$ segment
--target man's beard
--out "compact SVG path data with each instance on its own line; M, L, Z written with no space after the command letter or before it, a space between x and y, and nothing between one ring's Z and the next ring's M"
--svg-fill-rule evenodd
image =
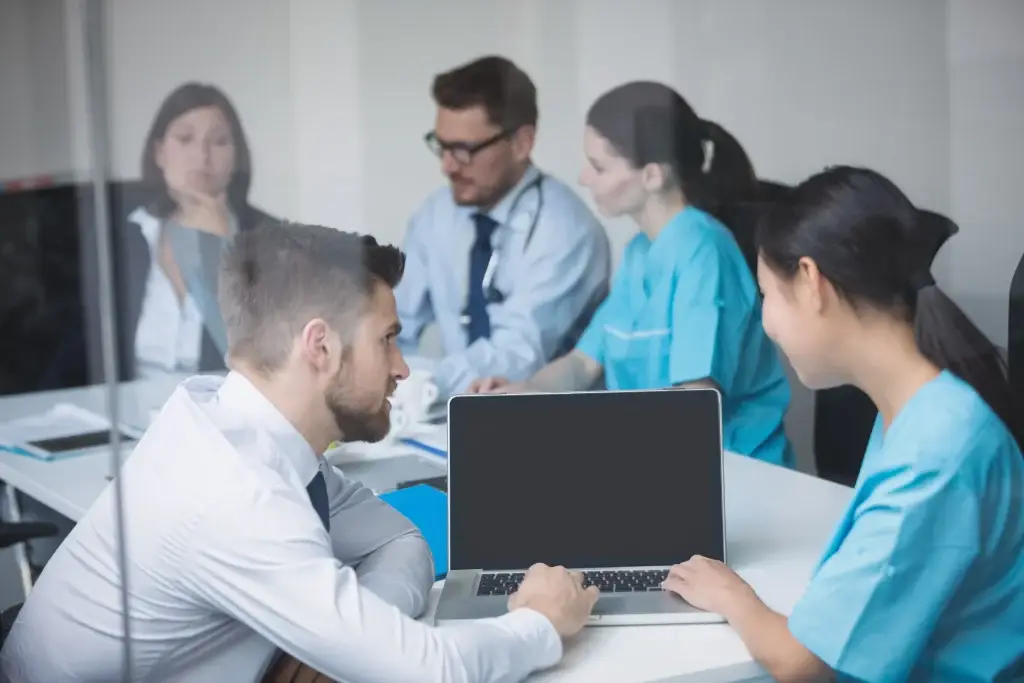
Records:
M456 203L461 206L469 206L474 207L482 211L488 211L501 201L512 189L518 181L514 171L510 169L496 186L489 188L481 188L479 195L468 201L462 202L456 199Z
M371 409L360 406L368 401L361 401L343 386L339 384L326 396L327 409L331 412L337 426L346 442L356 441L371 442L381 441L390 432L390 411L386 402Z

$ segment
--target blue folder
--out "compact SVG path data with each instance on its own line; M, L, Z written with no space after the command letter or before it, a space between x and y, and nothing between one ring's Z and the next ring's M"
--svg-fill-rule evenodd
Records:
M443 578L447 572L448 550L448 524L447 497L445 493L431 486L424 484L418 484L413 486L381 494L380 498L384 500L410 520L422 533L432 553L435 567L436 578Z

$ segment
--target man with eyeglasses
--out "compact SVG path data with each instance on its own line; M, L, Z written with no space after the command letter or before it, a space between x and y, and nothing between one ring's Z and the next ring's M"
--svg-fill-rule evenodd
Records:
M514 381L526 378L555 357L570 350L596 308L607 294L610 269L610 248L605 230L579 196L566 184L539 170L531 161L538 115L535 87L528 75L504 57L486 56L435 77L432 92L437 108L435 127L425 137L428 148L437 155L450 185L432 194L410 220L404 247L407 254L405 277L395 293L403 330L400 343L405 351L415 353L424 328L433 321L438 325L444 353L431 368L442 395L463 392L472 380L488 376L506 376Z

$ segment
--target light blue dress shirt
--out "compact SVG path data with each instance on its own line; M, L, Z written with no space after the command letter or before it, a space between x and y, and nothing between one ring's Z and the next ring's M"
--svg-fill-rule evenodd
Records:
M685 208L665 227L653 242L641 232L629 242L610 293L579 342L577 349L602 364L607 388L628 390L662 388L704 379L713 380L721 390L723 410L723 440L725 449L789 467L795 462L782 422L790 400L789 386L777 350L762 329L760 301L752 275L731 233L718 220L694 207Z
M789 629L800 642L842 676L874 683L924 681L939 683L1024 680L1024 461L1012 434L971 387L946 371L918 391L884 432L880 419L875 423L851 502L815 572L809 587L789 618Z
M433 194L410 220L404 247L407 257L405 273L395 293L403 330L398 343L405 352L415 352L424 327L432 322L438 323L445 356L431 368L443 396L462 392L472 380L487 376L502 376L518 382L529 378L552 358L572 348L573 343L608 290L610 274L610 245L603 227L583 201L569 186L531 166L521 180L488 214L500 224L491 240L496 254L493 284L504 296L504 301L487 304L492 336L467 344L467 330L461 320L467 301L470 250L476 235L471 215L478 209L455 205L448 187Z

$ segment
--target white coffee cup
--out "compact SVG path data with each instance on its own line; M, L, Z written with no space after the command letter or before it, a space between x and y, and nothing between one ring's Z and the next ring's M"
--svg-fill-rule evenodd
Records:
M429 370L415 369L410 371L408 378L399 382L392 398L393 405L400 407L408 416L411 423L416 424L425 421L431 408L437 400L439 395L439 390L433 379L433 374Z
M389 445L395 441L410 424L410 418L407 412L402 408L393 404L390 411L390 428L388 433L380 443L384 445Z

